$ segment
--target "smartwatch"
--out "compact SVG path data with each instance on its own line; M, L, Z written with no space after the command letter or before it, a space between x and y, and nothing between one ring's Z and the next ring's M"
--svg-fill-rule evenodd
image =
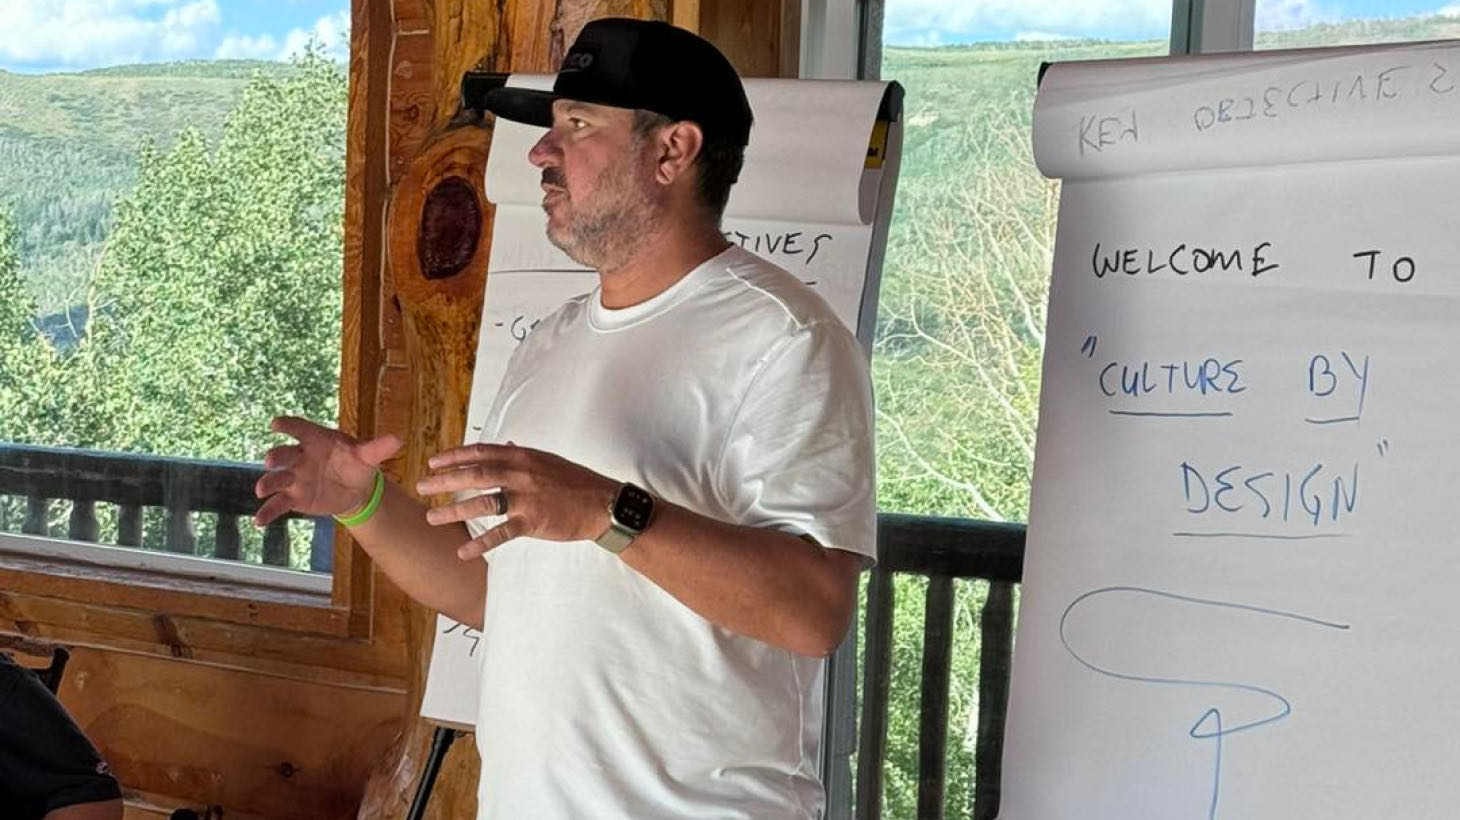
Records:
M608 509L610 521L608 529L594 540L597 544L612 553L619 554L631 544L647 527L652 519L654 508L654 498L645 490L631 483L623 483Z

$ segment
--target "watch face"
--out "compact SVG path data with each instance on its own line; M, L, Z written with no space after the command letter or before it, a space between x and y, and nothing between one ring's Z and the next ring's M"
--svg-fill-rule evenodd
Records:
M613 519L621 525L637 532L643 531L648 525L653 509L653 498L648 492L632 484L624 484L618 494L612 512Z

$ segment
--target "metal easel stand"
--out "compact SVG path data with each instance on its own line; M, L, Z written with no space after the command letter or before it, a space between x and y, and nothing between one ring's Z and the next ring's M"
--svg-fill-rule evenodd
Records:
M421 779L409 810L405 820L422 820L436 779L443 761L452 744L461 734L457 729L437 726L434 731L429 755L422 773Z

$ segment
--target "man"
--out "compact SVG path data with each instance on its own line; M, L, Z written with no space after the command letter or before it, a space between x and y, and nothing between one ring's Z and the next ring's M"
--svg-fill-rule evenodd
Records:
M121 820L123 813L120 788L102 758L62 706L34 672L15 663L5 654L0 652L0 817L15 820Z
M292 509L336 515L408 595L482 631L479 816L496 820L723 818L798 820L819 817L825 797L818 779L822 658L838 645L855 610L856 574L874 556L870 388L864 354L827 305L793 276L726 242L718 224L750 134L751 112L735 70L709 42L661 23L601 19L587 25L566 57L552 93L500 88L486 102L500 116L550 127L528 156L541 171L549 239L599 275L600 287L545 318L512 356L479 444L437 454L418 493L456 493L456 503L428 511L375 469L400 446L392 436L361 443L298 419L277 419L275 428L300 440L267 453L259 524Z

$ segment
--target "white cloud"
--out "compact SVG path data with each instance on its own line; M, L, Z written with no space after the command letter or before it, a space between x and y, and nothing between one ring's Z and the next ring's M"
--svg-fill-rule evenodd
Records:
M245 59L288 60L301 55L311 42L321 47L326 57L341 62L348 61L350 17L348 11L342 11L320 17L310 28L295 28L284 35L282 41L270 35L249 36L245 35L229 35L218 45L215 56L220 59Z
M49 3L32 0L0 0L0 19L7 20L4 37L0 39L0 63L75 68L135 62L178 59L197 56L200 46L213 40L222 17L216 0L58 0Z
M331 59L341 62L349 61L349 41L350 17L348 11L342 11L319 18L310 29L296 28L286 35L283 45L276 56L280 59L287 59L301 54L312 40L323 47L324 54Z
M197 52L204 36L211 37L213 30L220 21L220 15L216 0L200 0L185 5L169 9L163 17L160 29L163 51L168 54L192 54Z
M215 56L219 59L245 59L288 60L301 55L311 42L321 47L325 56L333 60L344 62L349 58L349 37L350 17L348 11L343 10L333 14L322 16L309 28L295 28L284 35L282 41L270 35L249 36L243 35L229 35L217 47Z
M884 19L884 39L891 44L923 44L966 41L973 39L1008 39L1018 32L1063 32L1066 36L1142 39L1169 35L1172 7L1169 0L979 0L887 0Z
M273 37L266 34L255 37L243 35L230 35L224 38L215 51L215 59L244 59L267 60L276 59L280 51L280 43Z
M1460 17L1460 4L1452 4L1443 7L1433 12L1433 16L1452 18Z

